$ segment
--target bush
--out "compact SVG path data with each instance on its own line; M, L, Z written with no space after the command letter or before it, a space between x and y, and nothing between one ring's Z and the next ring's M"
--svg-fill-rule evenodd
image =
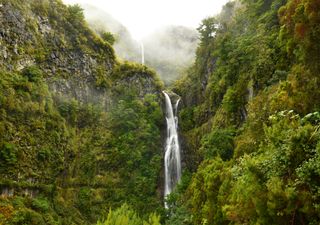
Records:
M78 194L77 204L76 204L80 211L87 215L90 215L90 207L92 203L92 191L88 188L81 188Z
M148 221L146 221L139 217L136 212L132 209L126 204L124 204L119 208L114 211L110 209L106 220L102 221L98 221L97 225L160 225L160 218L158 215L154 214L150 214Z
M232 158L233 154L234 146L234 141L233 139L235 135L235 130L231 128L227 129L218 129L214 130L210 133L204 136L201 141L201 145L200 150L203 154L206 159L215 158L213 157L219 156L224 160L228 160Z
M10 143L4 142L5 143L1 144L0 151L0 160L7 164L8 165L14 165L17 161L16 149L15 145Z
M38 210L42 212L47 212L49 209L49 201L48 203L47 199L43 198L36 198L32 200L32 207L36 210Z
M70 22L74 23L76 26L78 22L79 23L81 24L84 20L85 19L84 15L83 10L79 4L75 4L75 5L68 6L69 16Z
M36 66L29 66L31 67L26 67L22 72L23 75L31 82L38 82L43 78L43 74L41 70Z
M43 225L45 225L46 224L42 216L38 213L32 210L23 208L19 210L14 213L12 221L12 224L22 225L23 224Z
M109 43L111 45L113 45L114 44L116 40L113 34L109 32L104 32L101 34L101 38L105 41Z

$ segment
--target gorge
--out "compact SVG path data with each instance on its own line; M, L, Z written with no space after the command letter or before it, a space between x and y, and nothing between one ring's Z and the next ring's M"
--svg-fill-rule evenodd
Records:
M138 45L134 57L139 63L130 62L118 57L114 50L116 38L106 30L92 30L85 19L82 8L78 5L65 5L59 0L0 0L0 224L11 225L83 225L241 225L245 224L278 225L317 225L320 220L320 63L320 4L318 0L236 0L228 2L218 15L205 18L198 27L199 41L195 40L194 30L173 27L154 35L144 46L145 64ZM182 57L198 43L194 62L184 69L174 67L174 54L170 59L170 68L166 68L166 55L173 53L172 49L158 49L158 44L150 51L153 41L170 40L165 46L177 46ZM165 51L154 59L161 59L160 67L169 73L172 67L181 74L160 79L156 71L148 67L153 55ZM161 40L154 39L161 34Z

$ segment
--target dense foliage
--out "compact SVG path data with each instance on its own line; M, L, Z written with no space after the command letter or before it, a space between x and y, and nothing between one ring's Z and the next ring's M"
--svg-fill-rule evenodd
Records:
M104 112L99 105L83 105L74 99L66 100L51 94L38 69L28 68L22 73L1 72L0 88L1 103L0 139L1 183L2 191L7 190L14 192L14 196L2 198L0 211L3 215L0 220L11 224L30 223L34 224L77 223L93 222L110 207L116 207L126 202L133 206L139 212L151 212L161 206L160 194L156 192L161 165L160 134L159 130L162 125L162 114L156 95L151 94L145 95L144 99L139 99L134 91L128 90L120 95L116 92L116 103L109 112ZM49 217L50 221L45 218Z
M320 37L320 4L318 0L243 0L226 3L220 15L204 19L199 29L200 40L194 65L188 69L184 77L173 85L173 90L182 97L179 125L181 133L185 167L182 178L175 190L167 199L168 209L163 208L161 192L162 139L160 134L165 131L160 94L163 87L156 74L145 66L117 61L112 46L116 40L110 33L96 34L87 27L81 7L77 5L66 7L60 0L0 1L0 25L6 27L0 33L0 224L116 224L159 225L160 221L168 225L231 224L318 224L320 220L320 85L319 81Z
M198 47L195 65L191 67L185 77L176 83L172 89L183 97L184 106L180 114L180 121L186 152L186 169L194 173L191 180L172 195L168 224L319 224L319 161L320 129L319 110L320 102L319 81L320 5L318 0L273 0L269 1L251 0L228 2L220 15L203 20L202 24L198 29L201 35L201 42Z
M161 194L158 188L162 156L160 130L164 126L159 94L162 88L162 83L153 71L144 66L128 63L122 64L116 61L111 45L114 40L109 34L102 35L103 40L88 28L81 9L78 5L67 7L58 0L42 1L32 0L24 4L18 0L9 0L0 5L0 22L6 26L17 18L26 34L18 34L17 24L12 24L0 38L3 43L1 55L6 52L6 60L1 59L0 72L0 224L94 224L112 208L104 224L109 224L119 216L130 216L129 211L138 221L131 224L159 224L159 216L152 212L161 212L162 208ZM69 91L71 82L76 82L78 89ZM17 51L10 46L10 42L17 42ZM3 12L2 8L8 8L13 11ZM98 98L99 93L101 101L91 101ZM2 13L8 13L6 17L2 18ZM31 44L29 38L35 39Z
M144 220L139 217L136 213L136 212L131 209L125 204L119 208L115 211L109 210L108 214L106 219L101 222L100 221L96 224L99 225L160 225L160 217L155 214L151 214L148 219L149 220Z

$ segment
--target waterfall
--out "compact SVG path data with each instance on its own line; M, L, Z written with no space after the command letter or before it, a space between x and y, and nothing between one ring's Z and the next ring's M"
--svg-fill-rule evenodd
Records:
M141 51L141 64L144 65L145 61L144 46L142 42L140 43Z
M177 118L178 107L180 99L178 99L173 108L169 95L165 91L163 93L165 97L166 111L167 133L165 152L164 162L165 170L165 178L164 197L171 193L171 192L177 183L180 179L181 175L181 165L180 148L178 138L178 134L177 130L178 124L178 116Z

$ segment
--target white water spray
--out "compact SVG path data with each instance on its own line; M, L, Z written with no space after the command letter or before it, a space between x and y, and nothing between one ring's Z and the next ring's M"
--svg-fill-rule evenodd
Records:
M180 99L178 99L173 108L169 95L165 92L163 92L164 96L165 96L166 110L167 134L165 152L164 167L165 165L165 178L164 197L171 193L176 184L178 183L181 177L181 163L180 148L178 138L178 134L177 130L178 124L178 116L177 118L178 107Z

